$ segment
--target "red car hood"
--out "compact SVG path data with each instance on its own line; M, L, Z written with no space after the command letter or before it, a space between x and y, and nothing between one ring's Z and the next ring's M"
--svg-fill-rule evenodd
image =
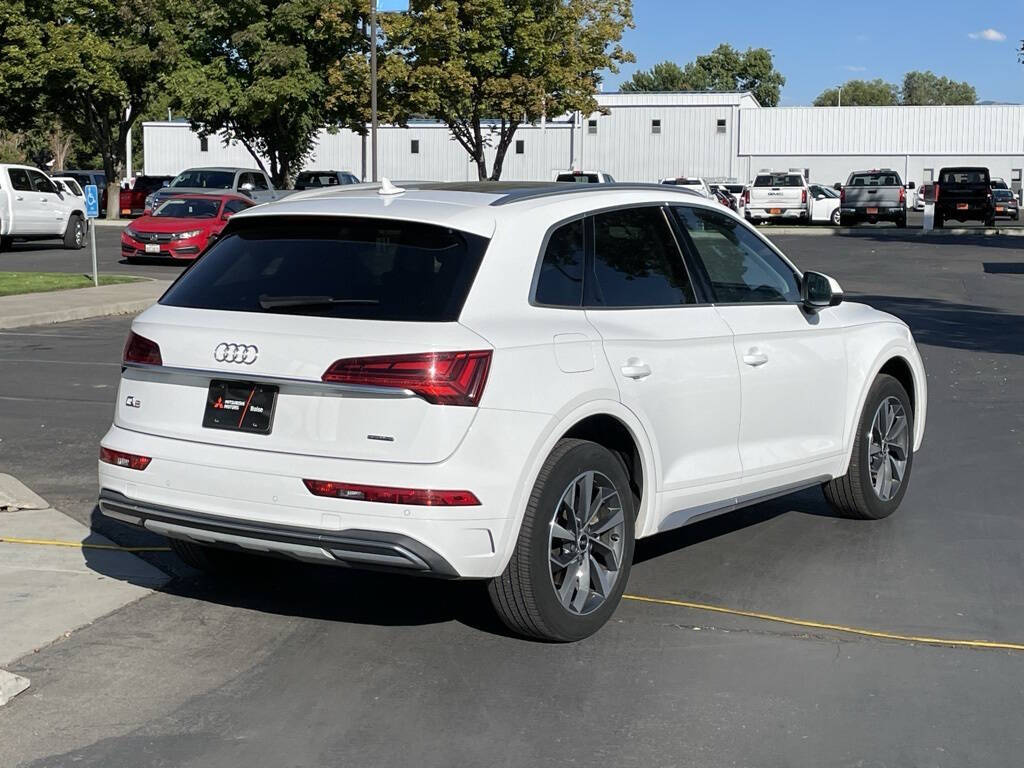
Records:
M202 230L208 233L222 228L224 224L219 218L207 219L191 218L155 217L149 215L145 215L132 222L131 228L138 232L175 233L196 230Z

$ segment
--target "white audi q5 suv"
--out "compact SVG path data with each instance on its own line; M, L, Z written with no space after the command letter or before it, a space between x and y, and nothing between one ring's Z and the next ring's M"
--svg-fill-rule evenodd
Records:
M670 187L649 185L421 184L402 189L385 185L306 192L235 215L218 241L131 327L114 421L99 450L100 508L105 515L166 535L179 556L197 568L221 571L245 551L331 564L488 581L493 605L510 628L525 635L562 641L587 637L610 618L627 584L635 541L725 511L817 484L840 514L873 520L892 514L905 494L926 418L926 372L907 325L863 304L847 302L833 278L799 270L752 227L713 201Z

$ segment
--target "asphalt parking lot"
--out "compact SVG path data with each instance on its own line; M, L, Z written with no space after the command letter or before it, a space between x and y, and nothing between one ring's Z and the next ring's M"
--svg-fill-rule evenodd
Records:
M11 666L34 685L0 712L0 766L64 766L588 765L631 766L1013 766L1024 746L1024 652L925 645L627 599L600 634L576 645L552 646L509 638L491 616L480 584L438 582L271 563L220 583L197 575L163 552L144 556L179 577L166 588ZM866 231L855 237L776 236L776 243L801 266L835 275L852 299L868 301L909 321L929 372L929 425L902 508L889 520L862 523L834 518L817 490L796 494L641 542L627 592L635 596L706 604L905 635L1024 644L1024 528L1020 499L1024 446L1024 240L1008 237L893 238L891 233ZM0 333L0 464L62 510L124 544L160 542L96 516L95 447L110 421L127 318L103 319ZM68 269L60 260L86 256L34 248L0 254L0 269ZM115 230L98 229L103 268L145 274L177 267L119 265Z

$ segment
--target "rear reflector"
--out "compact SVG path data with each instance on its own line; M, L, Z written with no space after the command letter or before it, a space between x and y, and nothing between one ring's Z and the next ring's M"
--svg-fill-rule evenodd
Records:
M158 344L131 331L124 347L123 358L123 363L137 363L153 365L162 365L161 353Z
M303 482L309 491L316 496L375 502L380 503L431 506L476 506L481 504L472 492L464 490L435 490L398 488L305 479Z
M492 355L490 349L481 351L443 352L343 359L332 364L321 378L326 382L404 389L409 390L431 403L444 405L477 406L484 390Z
M152 460L150 457L141 456L113 450L100 446L100 461L116 466L142 471L146 469Z

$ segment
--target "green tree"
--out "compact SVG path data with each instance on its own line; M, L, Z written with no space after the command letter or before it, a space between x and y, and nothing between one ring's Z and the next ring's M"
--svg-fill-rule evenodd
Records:
M631 79L622 83L619 89L624 92L675 92L692 90L693 86L681 66L671 61L664 61L654 65L650 70L641 70L634 73Z
M899 104L899 86L879 79L868 81L855 79L848 81L841 86L841 106L889 106ZM837 106L840 102L839 88L831 88L822 92L813 102L813 106Z
M0 102L4 105L0 113L0 130L20 131L33 116L45 81L45 70L40 65L44 52L42 31L38 22L30 17L24 0L4 0L0 5ZM5 143L8 154L15 151L10 149L11 139L9 135Z
M130 129L161 87L161 78L175 58L177 31L167 10L175 0L150 0L140 3L129 0L90 0L89 4L75 0L38 0L26 6L32 22L41 32L43 50L32 63L44 74L41 90L49 113L61 115L86 144L98 151L108 182L108 217L118 216L118 188L125 166L125 139Z
M763 106L775 106L779 103L782 88L786 81L784 76L775 69L771 51L765 48L748 48L744 53L727 44L721 44L710 53L699 56L683 68L672 62L666 61L655 65L651 70L638 72L620 88L624 91L750 91Z
M587 114L598 110L595 95L602 70L617 72L620 64L634 59L620 44L623 29L632 25L632 0L412 0L409 13L396 18L388 31L390 42L403 54L408 67L409 108L444 122L477 166L478 178L497 180L501 176L504 158L521 123L538 121L543 115L558 115L579 110ZM496 154L489 174L485 151L493 146Z
M178 105L201 135L219 134L226 140L241 142L278 187L286 186L311 152L321 129L347 127L362 133L369 115L368 35L365 21L370 5L363 0L226 0L213 5L204 5L187 38L188 55L168 81Z
M905 74L903 81L901 103L905 105L971 105L977 102L977 94L975 88L966 82L958 82L936 75L931 72L912 71Z

